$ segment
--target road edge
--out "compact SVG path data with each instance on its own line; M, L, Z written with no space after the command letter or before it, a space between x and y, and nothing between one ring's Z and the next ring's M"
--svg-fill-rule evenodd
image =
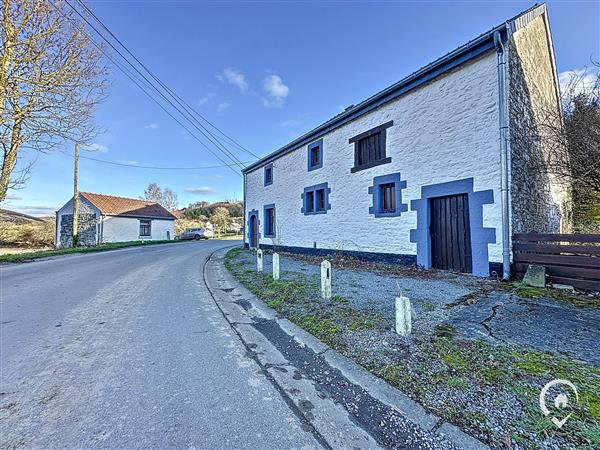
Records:
M277 312L268 306L258 297L246 289L225 267L223 262L224 254L234 246L230 246L215 250L208 256L203 268L203 277L208 290L214 298L214 292L206 281L206 267L212 262L218 264L220 269L228 274L227 284L235 289L244 292L244 299L250 302L257 311L266 318L274 320L285 333L301 345L308 347L317 354L322 354L329 365L338 370L351 382L365 390L370 396L400 413L409 421L427 431L440 435L459 448L467 450L477 450L490 449L487 445L466 433L456 426L428 412L419 404L397 389L368 371L295 324L287 319L279 316ZM237 333L241 340L245 343L243 337Z

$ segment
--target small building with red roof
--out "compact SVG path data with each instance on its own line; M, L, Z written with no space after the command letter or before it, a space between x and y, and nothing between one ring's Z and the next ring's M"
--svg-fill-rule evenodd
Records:
M120 242L142 240L170 240L174 238L174 222L176 217L157 202L109 195L85 192L79 192L78 228L78 245L96 245L101 243ZM73 223L73 197L56 213L56 230L55 243L56 247L68 247L72 245Z

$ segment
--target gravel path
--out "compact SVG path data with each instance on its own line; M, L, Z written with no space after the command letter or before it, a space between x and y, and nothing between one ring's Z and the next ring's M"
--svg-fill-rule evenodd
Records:
M413 306L413 328L416 333L426 334L443 324L452 326L458 335L471 339L482 339L492 343L523 345L558 354L564 354L600 366L600 350L597 345L600 340L600 309L577 307L569 303L542 299L524 299L505 291L489 289L490 281L480 281L474 277L436 272L431 278L392 274L357 269L335 268L335 259L332 271L332 293L345 298L353 308L374 313L393 321L395 312L394 299L400 292L410 298ZM280 259L281 279L292 279L299 274L312 278L315 289L319 289L320 267L316 264L282 255ZM255 265L255 253L245 252L239 256L250 267ZM268 254L264 254L264 272L272 272L272 257ZM481 292L481 286L488 287L488 292ZM470 304L469 299L477 300Z

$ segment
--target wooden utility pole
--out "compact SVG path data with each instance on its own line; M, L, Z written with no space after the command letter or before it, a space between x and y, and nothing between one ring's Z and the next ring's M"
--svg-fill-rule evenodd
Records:
M74 186L73 209L72 238L72 245L73 247L77 246L78 242L78 220L79 204L78 181L78 162L79 154L78 145L76 142L75 146L74 161Z

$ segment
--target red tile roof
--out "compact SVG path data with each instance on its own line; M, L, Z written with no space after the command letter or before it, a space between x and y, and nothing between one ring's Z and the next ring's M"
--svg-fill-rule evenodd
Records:
M84 192L80 192L80 195L90 202L104 214L118 216L141 217L175 219L175 216L158 203L151 201L134 199L108 195Z

